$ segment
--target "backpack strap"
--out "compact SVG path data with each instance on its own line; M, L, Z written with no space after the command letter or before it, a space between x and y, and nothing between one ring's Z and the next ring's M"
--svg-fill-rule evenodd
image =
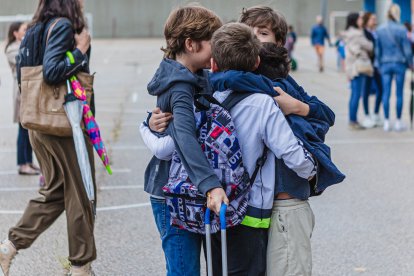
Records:
M233 92L220 104L229 111L241 101L250 96L254 94L253 93L245 92Z
M265 163L267 159L268 148L265 145L262 156L257 160L255 169L250 179L250 186L252 186L255 181L256 178L259 171L263 166Z
M194 96L194 103L195 107L199 110L204 111L208 110L210 108L209 104L215 104L221 106L223 105L210 94L206 93L196 93Z

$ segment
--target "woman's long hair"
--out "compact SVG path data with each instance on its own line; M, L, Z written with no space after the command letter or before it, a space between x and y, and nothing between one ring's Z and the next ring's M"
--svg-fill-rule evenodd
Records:
M39 0L39 3L35 13L32 21L30 25L33 25L40 22L45 23L51 19L57 17L64 17L68 19L72 22L74 30L78 33L82 31L86 24L81 7L78 0Z
M20 27L25 23L20 21L18 22L13 22L10 26L8 32L8 34L5 48L5 52L6 52L9 46L16 41L16 36L15 38L14 32L15 32L19 31Z
M359 18L360 15L357 13L353 12L349 14L348 15L346 21L346 30L347 30L351 27L357 28L357 29L359 28L357 22Z

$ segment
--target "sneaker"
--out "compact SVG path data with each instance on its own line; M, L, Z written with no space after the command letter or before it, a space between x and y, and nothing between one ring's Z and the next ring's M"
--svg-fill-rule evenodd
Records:
M394 127L394 130L398 132L406 131L407 129L407 128L404 123L400 120L397 120Z
M380 127L378 126L383 126L384 123L380 116L377 114L372 114L371 116L371 120L374 121L375 125L375 126Z
M91 264L92 263L87 263L86 265L82 266L72 266L70 272L69 276L95 276L95 274L92 269Z
M5 276L9 276L9 271L11 263L13 259L17 253L17 251L13 244L8 240L6 240L0 243L0 267L4 275Z
M376 123L375 125L375 122L368 116L367 115L361 125L365 128L371 128L375 127Z
M349 128L352 130L364 130L365 128L365 127L361 125L357 122L350 122L349 124Z
M384 120L383 129L385 132L390 132L391 130L391 126L389 120Z

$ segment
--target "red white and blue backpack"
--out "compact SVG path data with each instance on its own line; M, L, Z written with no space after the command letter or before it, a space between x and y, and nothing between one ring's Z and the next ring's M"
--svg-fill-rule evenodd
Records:
M204 94L197 94L196 98L204 98L209 102L209 106L199 114L203 119L199 127L198 140L211 166L220 180L229 200L226 215L226 223L227 227L235 226L241 223L247 211L250 190L255 178L267 155L266 149L261 158L257 162L255 171L251 178L249 176L243 165L242 155L234 124L229 110L239 102L252 94L242 93L232 93L221 105L214 97ZM190 180L176 150L173 154L170 170L168 184L163 187L164 192L171 216L171 224L185 230L196 233L205 234L204 216L206 208L206 197L198 191L197 187ZM211 234L220 230L220 218L213 213L211 223ZM199 110L204 106L196 99L195 104Z

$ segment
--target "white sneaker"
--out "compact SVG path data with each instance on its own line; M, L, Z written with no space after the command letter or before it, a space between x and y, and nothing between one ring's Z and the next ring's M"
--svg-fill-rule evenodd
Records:
M375 125L375 122L368 116L367 115L361 124L364 128L371 128L375 127L376 123Z
M377 114L371 114L371 120L374 121L375 125L375 126L380 127L378 126L383 126L384 123L381 117Z
M80 267L76 266L72 266L70 272L69 276L95 276L95 274L92 269L91 264L92 263L88 263L85 265Z
M404 123L400 120L397 120L394 127L394 130L398 132L406 131L407 129L407 128Z
M390 132L391 130L391 126L389 120L384 120L383 129L385 132Z

